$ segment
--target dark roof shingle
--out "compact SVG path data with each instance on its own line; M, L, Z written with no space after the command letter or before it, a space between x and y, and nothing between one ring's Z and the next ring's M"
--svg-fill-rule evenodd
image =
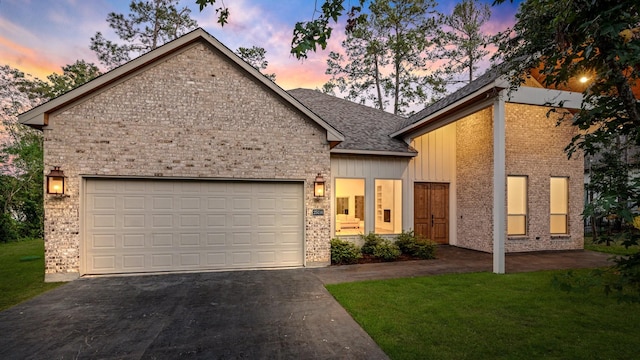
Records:
M406 119L380 110L329 95L316 90L304 89L295 89L288 91L293 97L344 135L345 139L333 149L368 151L394 152L412 154L417 152L403 141L389 136Z

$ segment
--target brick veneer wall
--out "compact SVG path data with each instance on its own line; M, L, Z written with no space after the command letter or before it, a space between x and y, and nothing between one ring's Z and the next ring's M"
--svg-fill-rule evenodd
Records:
M584 229L581 214L583 208L583 196L584 166L581 154L577 153L569 160L563 150L575 133L575 129L567 123L556 126L559 114L546 115L550 108L517 104L506 104L506 165L507 175L526 175L528 180L528 227L526 236L508 237L505 243L505 251L510 252L550 250L583 249ZM569 234L565 236L550 236L550 180L551 176L569 177Z
M305 180L306 263L329 263L331 181L329 151L325 130L295 109L207 44L198 42L150 65L107 88L90 95L50 115L49 124L44 130L44 154L45 172L55 165L61 166L68 178L67 198L45 197L45 230L46 274L78 274L82 236L81 176L103 176L173 178L272 179ZM313 182L317 173L322 173L327 181L327 196L320 200L313 197ZM311 216L312 208L325 209L325 216Z
M457 218L457 246L488 252L492 252L493 196L493 113L492 108L487 108L460 120L456 122L456 144Z
M506 175L523 175L528 177L528 205L527 236L507 237L505 244L505 252L582 249L584 231L581 214L583 207L583 159L578 153L569 161L563 150L576 132L568 123L556 126L558 115L547 117L549 109L545 107L507 103L505 108L506 126ZM492 107L457 121L456 126L456 144L457 198L458 214L457 245L463 247L492 253L493 233L492 205L493 185L493 140ZM569 234L551 236L549 228L549 208L550 180L552 176L569 177Z

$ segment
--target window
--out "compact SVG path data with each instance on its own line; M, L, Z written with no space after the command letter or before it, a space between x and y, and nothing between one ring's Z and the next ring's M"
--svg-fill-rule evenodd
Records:
M564 177L550 177L550 234L568 234L568 178Z
M527 176L507 176L507 235L526 235L527 213Z
M365 213L365 179L336 179L336 188L335 192L336 196L335 206L336 210L336 233L342 235L356 235L364 233Z
M375 180L375 187L376 191L375 198L375 233L380 234L397 234L402 232L402 180Z

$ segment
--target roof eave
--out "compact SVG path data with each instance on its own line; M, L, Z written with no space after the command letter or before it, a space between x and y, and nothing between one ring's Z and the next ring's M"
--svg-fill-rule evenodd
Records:
M346 149L335 149L335 148L330 151L331 154L335 154L368 155L385 156L408 157L414 157L419 154L416 152L387 151L381 150L368 150Z
M486 96L481 95L494 91L496 94L500 91L508 87L508 82L504 76L499 78L479 89L463 97L449 105L422 119L391 134L390 137L401 137L416 130L426 125L435 119L437 119L446 114L462 106L467 106L475 102L485 100Z

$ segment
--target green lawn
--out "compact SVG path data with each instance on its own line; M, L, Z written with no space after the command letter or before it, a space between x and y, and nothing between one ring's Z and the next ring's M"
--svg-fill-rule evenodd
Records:
M6 243L0 243L0 311L19 303L46 291L61 285L63 283L44 283L44 244L43 240L25 240L25 241Z
M450 275L329 285L328 289L340 303L372 337L392 359L626 359L637 358L640 341L640 304L620 304L598 291L587 294L565 293L551 286L552 275L567 273L558 271L500 275L485 273Z
M591 237L585 236L584 242L584 246L585 250L589 250L617 255L630 255L639 251L639 246L634 246L627 248L617 242L612 243L608 247L605 243L601 244L593 243Z

